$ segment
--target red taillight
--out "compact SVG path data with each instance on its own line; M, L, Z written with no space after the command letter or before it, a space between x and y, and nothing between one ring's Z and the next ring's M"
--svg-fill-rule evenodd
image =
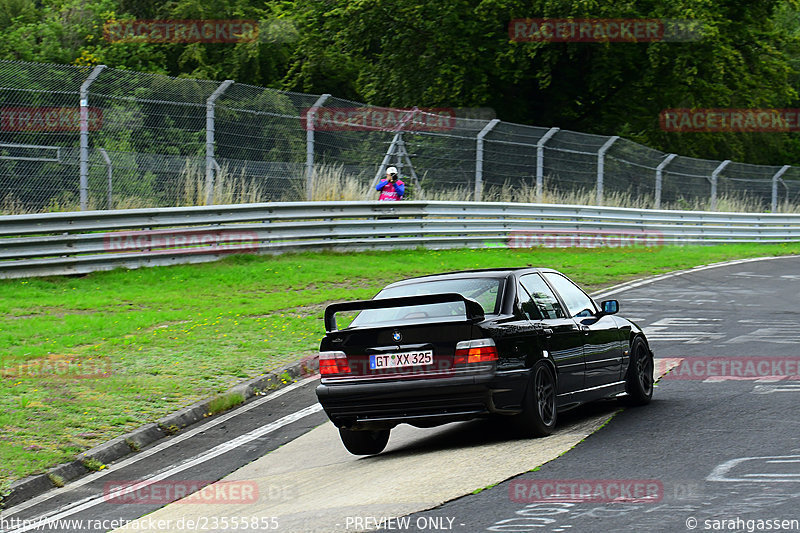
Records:
M456 346L454 364L481 363L498 361L498 353L493 339L477 339L479 340L463 341L459 342Z
M352 373L345 353L340 351L329 351L327 352L320 352L319 359L319 368L321 376L322 375L347 374Z

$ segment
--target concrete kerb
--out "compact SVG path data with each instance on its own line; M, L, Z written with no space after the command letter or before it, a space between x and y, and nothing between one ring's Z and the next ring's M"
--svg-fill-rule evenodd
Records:
M49 469L46 473L27 477L12 484L7 493L0 498L0 510L5 510L85 475L97 468L98 464L105 465L137 452L143 448L209 417L210 405L214 398L209 398L198 402L162 418L79 454L75 460ZM294 380L312 375L318 372L318 356L312 356L236 385L222 395L241 394L245 400L279 388Z

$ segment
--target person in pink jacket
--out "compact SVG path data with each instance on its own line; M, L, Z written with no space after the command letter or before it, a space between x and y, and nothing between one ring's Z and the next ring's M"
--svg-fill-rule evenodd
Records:
M392 166L387 168L386 178L384 178L377 184L376 189L380 192L379 201L393 201L402 200L404 195L405 187L404 183L398 179L398 172L396 167Z

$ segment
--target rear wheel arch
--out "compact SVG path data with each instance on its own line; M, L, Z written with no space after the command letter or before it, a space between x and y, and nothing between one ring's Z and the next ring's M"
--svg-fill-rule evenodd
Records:
M549 366L551 372L552 372L555 383L556 388L558 391L558 370L554 362L551 357L545 357L543 353L539 352L538 356L534 357L529 357L526 361L526 367L529 376L532 376L533 369L538 362L542 361Z
M522 406L522 412L515 417L518 428L523 435L527 436L540 437L552 434L557 422L557 396L556 373L551 361L542 358L532 367Z
M559 375L555 363L549 358L544 358L540 359L545 362L551 370L556 389L558 391L558 377Z

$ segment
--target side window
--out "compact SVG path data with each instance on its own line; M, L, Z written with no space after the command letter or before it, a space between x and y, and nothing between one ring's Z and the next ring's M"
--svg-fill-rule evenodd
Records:
M553 273L545 273L544 275L562 298L567 308L569 315L573 317L581 317L594 315L596 311L595 305L589 296L588 296L577 286L565 277L561 275Z
M550 288L538 274L530 274L521 277L520 282L531 297L530 302L523 302L522 307L528 317L533 320L540 319L548 319L567 318L557 299Z

